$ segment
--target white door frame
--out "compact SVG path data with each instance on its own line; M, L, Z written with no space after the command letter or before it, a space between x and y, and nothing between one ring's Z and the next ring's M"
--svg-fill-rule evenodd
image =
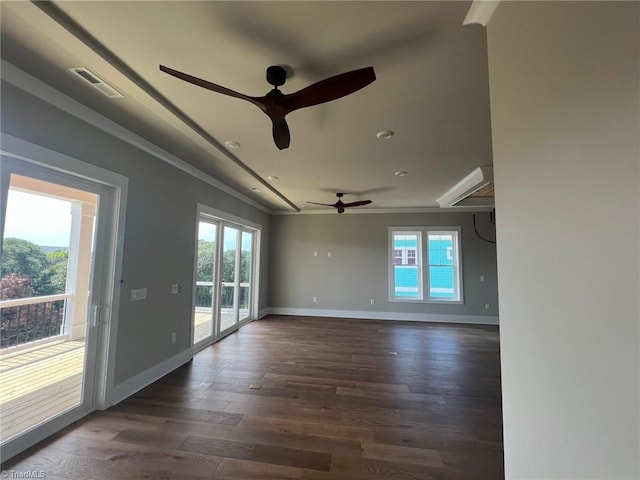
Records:
M108 216L99 219L101 230L96 231L105 241L103 272L99 273L103 279L100 317L96 351L95 379L92 395L82 407L60 415L45 424L35 428L2 446L2 461L8 459L96 409L104 409L112 404L114 386L115 360L120 292L120 280L122 271L122 256L128 182L128 178L121 175L4 133L0 134L0 154L9 159L14 159L77 179L81 182L96 184L104 187L105 192L100 201L107 209L101 208L101 213L108 212ZM2 224L4 224L6 198L2 198ZM9 181L2 176L2 186ZM2 197L7 193L3 187Z

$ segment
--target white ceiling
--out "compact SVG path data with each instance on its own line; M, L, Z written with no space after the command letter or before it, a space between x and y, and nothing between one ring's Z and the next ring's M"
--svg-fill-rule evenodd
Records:
M373 199L365 209L437 208L436 199L478 166L491 166L492 160L485 28L478 25L462 26L470 1L420 2L216 2L87 1L56 2L41 8L29 2L2 2L2 57L16 66L265 205L270 211L294 210L290 203L306 210L324 208L307 205L306 201L333 203L336 191L346 192L345 201ZM294 74L281 89L287 94L332 75L372 65L378 80L356 93L326 104L295 111L287 117L291 134L291 147L281 151L273 144L270 119L248 102L207 91L160 72L159 63L252 96L261 96L271 90L264 77L268 65L286 65ZM125 95L120 99L108 99L68 72L73 67L86 67ZM386 141L377 140L376 131L393 129L396 137ZM221 145L228 140L240 142L240 149L226 151ZM394 176L399 169L409 172L405 177ZM170 111L174 106L183 113L181 118ZM278 192L270 191L257 176Z

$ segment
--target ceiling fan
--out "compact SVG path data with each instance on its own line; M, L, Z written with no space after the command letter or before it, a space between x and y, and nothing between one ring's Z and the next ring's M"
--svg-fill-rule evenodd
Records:
M373 201L369 200L358 201L347 203L343 203L342 200L344 193L335 193L339 200L333 204L329 204L313 202L306 202L308 203L318 205L327 206L336 208L339 214L343 213L346 207L347 208L361 206L370 204Z
M209 90L248 101L260 108L271 120L273 125L273 137L276 145L280 150L290 147L290 132L284 116L295 110L331 101L348 95L368 85L376 79L373 67L368 67L340 74L320 81L291 94L283 94L277 87L284 85L286 78L286 70L280 66L271 66L267 68L266 75L267 82L274 87L269 93L261 97L248 96L191 75L160 65L160 70L177 78Z

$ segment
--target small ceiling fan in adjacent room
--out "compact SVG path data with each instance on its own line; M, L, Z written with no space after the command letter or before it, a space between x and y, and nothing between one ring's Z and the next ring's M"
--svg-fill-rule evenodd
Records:
M209 90L248 101L260 108L271 120L273 125L273 137L276 145L280 150L290 147L290 132L284 116L295 110L328 102L343 97L363 88L371 83L376 79L373 67L368 67L340 74L320 81L291 94L284 94L277 88L285 84L287 74L285 69L280 66L271 66L267 68L266 75L267 82L275 87L263 97L254 97L243 94L188 74L160 65L160 70L177 78Z
M306 202L311 204L332 207L336 208L339 214L343 213L346 208L362 206L372 203L372 200L365 200L346 203L341 202L344 195L344 193L336 193L338 200L335 204L331 204L312 202Z

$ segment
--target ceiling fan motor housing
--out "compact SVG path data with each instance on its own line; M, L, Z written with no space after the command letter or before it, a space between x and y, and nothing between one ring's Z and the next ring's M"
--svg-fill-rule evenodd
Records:
M286 78L286 72L284 68L276 65L277 66L271 66L267 68L266 75L267 82L275 87L278 87L284 85Z

